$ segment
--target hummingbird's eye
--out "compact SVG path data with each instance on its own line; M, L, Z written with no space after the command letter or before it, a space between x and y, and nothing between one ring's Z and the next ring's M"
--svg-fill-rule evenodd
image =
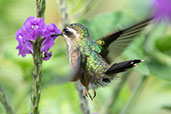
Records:
M64 31L67 35L69 32L70 31L66 28L65 27Z

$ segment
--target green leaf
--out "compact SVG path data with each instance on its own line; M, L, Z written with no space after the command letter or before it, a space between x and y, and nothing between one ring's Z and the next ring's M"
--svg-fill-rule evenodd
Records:
M166 105L161 108L169 111L171 111L171 105Z
M171 81L171 65L164 64L159 62L154 59L152 60L154 61L150 61L147 63L150 70L153 75L158 77L159 78L169 81Z
M171 57L166 54L165 52L169 52L168 51L170 47L170 40L169 36L164 36L165 34L166 28L163 24L160 25L154 28L151 31L148 38L146 40L144 47L144 52L145 50L147 64L150 71L153 75L161 79L168 80L166 81L171 81L171 63Z
M171 36L166 36L162 37L156 40L156 44L155 45L158 50L164 53L171 55L171 45L170 44L171 40Z

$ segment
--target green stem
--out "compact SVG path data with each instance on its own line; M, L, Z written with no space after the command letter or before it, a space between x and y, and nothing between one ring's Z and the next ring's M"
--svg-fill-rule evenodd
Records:
M32 97L31 95L31 99L32 105L32 110L31 114L39 114L39 104L41 93L41 88L42 72L42 59L41 46L43 39L39 38L37 38L36 42L31 44L33 44L33 58L34 66L32 74L33 78ZM45 5L45 0L36 0L37 12L37 17L45 18L44 17L45 7L46 3Z
M120 82L114 89L112 93L110 98L109 98L104 106L103 110L102 110L101 114L111 114L112 112L111 113L112 107L114 107L115 106L118 98L121 90L128 77L131 72L129 71L130 72L125 72L122 76L122 78Z
M3 89L0 84L0 100L5 109L7 114L14 114L13 110L7 99L7 98Z
M33 77L33 85L32 98L31 96L32 102L32 114L39 114L39 104L41 91L41 87L42 73L42 58L40 49L41 47L41 41L39 39L38 37L38 39L34 44L33 42L34 52L33 54L34 68L32 73Z
M91 0L87 1L87 4L83 7L75 14L71 17L76 18L77 18L85 16L89 11L91 11L98 2L100 0Z
M61 13L62 21L62 22L64 26L64 27L69 24L68 15L66 5L66 1L64 0L59 0L59 5L58 3L59 9ZM57 1L58 1L58 0L57 0Z
M44 18L44 14L46 6L45 0L36 0L36 5L37 9L36 7L37 11L37 17L39 17Z
M137 85L133 92L132 96L131 97L124 108L121 112L120 114L128 114L130 110L135 102L138 96L142 90L144 85L145 85L145 83L147 80L148 76L143 76Z

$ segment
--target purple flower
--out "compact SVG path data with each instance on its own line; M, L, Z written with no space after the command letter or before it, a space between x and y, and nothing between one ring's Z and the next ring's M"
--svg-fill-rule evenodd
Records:
M171 0L154 0L154 18L157 20L166 19L167 21L171 21Z
M52 54L52 52L48 52L50 48L54 45L54 39L55 41L56 37L51 37L51 34L54 34L62 32L57 28L55 24L52 23L48 25L45 24L44 20L40 18L36 18L32 16L26 20L24 24L16 33L15 37L19 44L17 44L19 45L15 48L19 50L19 54L17 55L22 55L20 56L25 57L27 53L28 54L33 54L33 46L31 42L35 43L34 42L38 39L36 38L44 39L41 46L41 52L43 55L43 60L49 60Z

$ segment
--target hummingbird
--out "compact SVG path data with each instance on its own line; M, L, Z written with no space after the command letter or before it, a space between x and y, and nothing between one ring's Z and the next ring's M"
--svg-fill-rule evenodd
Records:
M67 44L68 50L69 60L71 67L72 73L72 77L71 81L75 82L76 81L80 81L81 83L85 88L83 95L86 96L88 95L91 99L95 99L96 93L95 89L99 87L107 86L116 76L119 73L126 71L131 68L136 66L137 64L142 62L144 60L140 59L129 60L117 63L113 63L113 60L123 52L139 33L149 24L152 19L153 18L148 18L138 23L124 29L120 30L116 32L113 32L103 37L98 40L93 40L90 35L89 32L88 28L83 25L78 23L74 23L66 26L62 31L60 34L53 34L52 36L63 36ZM94 95L93 98L89 92L90 89L94 89L93 90ZM98 34L98 30L97 33L95 34Z

